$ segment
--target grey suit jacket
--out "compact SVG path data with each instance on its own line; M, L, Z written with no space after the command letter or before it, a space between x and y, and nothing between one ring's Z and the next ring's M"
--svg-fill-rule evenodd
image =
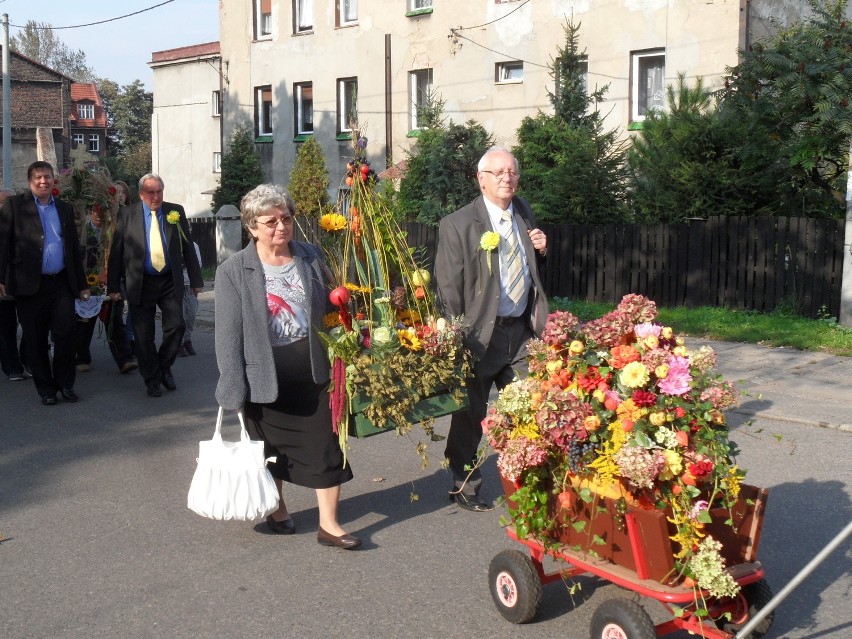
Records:
M143 217L144 211L142 201L124 207L119 211L111 246L108 267L108 293L120 292L121 279L126 279L127 298L131 304L144 305L142 298L142 287L146 254L145 222ZM182 297L183 293L183 268L186 267L191 287L196 288L203 288L203 278L194 247L189 238L189 231L187 219L183 207L177 204L163 201L161 209L165 215L174 210L179 211L181 232L174 224L165 223L163 227L170 267L176 293Z
M483 233L493 230L482 195L468 205L442 219L439 226L439 238L435 263L435 273L439 296L445 313L452 316L461 316L467 331L466 343L475 356L482 357L490 341L496 318L500 295L499 260L498 251L486 252L479 247ZM531 209L521 198L514 197L513 204L525 253L527 257L532 283L528 305L529 328L534 335L541 335L548 312L547 299L542 285L540 269L544 260L533 247L527 231L536 228L537 223ZM490 258L491 264L490 273L488 262Z
M220 406L229 410L241 409L248 400L255 403L270 403L276 400L279 392L268 325L268 313L264 272L253 240L242 250L231 257L217 268L215 283L215 347L220 376L216 390L216 398ZM320 384L328 381L330 368L326 350L318 336L318 331L323 329L323 317L329 306L328 298L329 288L326 266L319 249L311 244L291 240L289 246L310 303L307 310L311 329L309 334L310 354L314 382Z
M6 284L8 293L12 295L34 295L41 285L42 262L44 249L44 232L32 191L26 192L9 197L0 211L0 281ZM74 209L66 202L54 199L61 227L67 280L72 291L75 296L88 287L83 268L82 254L74 219Z

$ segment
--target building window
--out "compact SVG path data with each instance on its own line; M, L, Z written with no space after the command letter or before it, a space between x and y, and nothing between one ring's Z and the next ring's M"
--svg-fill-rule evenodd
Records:
M421 69L409 73L410 107L410 114L411 130L422 128L422 111L429 103L432 92L432 69Z
M313 134L313 95L311 82L294 84L295 116L295 135Z
M213 173L221 173L221 167L222 153L220 152L213 152Z
M664 49L633 53L631 63L631 121L641 121L650 110L660 110L664 109L665 83L665 53Z
M211 101L212 116L216 117L221 116L221 91L217 90L212 92Z
M84 119L94 119L94 104L78 104L77 106L79 118Z
M257 135L262 136L272 135L273 131L272 126L272 93L271 86L268 85L256 88L255 106Z
M73 140L74 146L75 148L80 145L84 144L84 134L80 133L76 133L78 134L73 134Z
M423 9L432 9L432 0L408 0L408 11L415 11Z
M357 0L336 0L337 24L338 27L351 25L357 23L358 17Z
M294 8L294 33L304 33L313 31L313 12L312 8L313 0L293 0Z
M338 79L337 84L337 95L338 133L351 132L353 126L357 121L357 78L352 77Z
M523 61L511 61L496 64L495 81L498 83L523 83L524 73Z
M95 134L91 134L89 137L89 141L88 150L91 152L95 153L99 152L100 143L100 139L99 135Z
M272 0L254 0L255 28L255 40L266 39L271 38L272 34Z

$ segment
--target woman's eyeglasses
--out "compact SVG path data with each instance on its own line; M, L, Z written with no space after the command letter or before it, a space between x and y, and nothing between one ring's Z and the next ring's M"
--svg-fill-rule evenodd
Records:
M260 220L256 220L256 223L263 225L270 229L276 229L281 222L285 227L293 225L293 218L288 216L286 217L275 217L265 221Z

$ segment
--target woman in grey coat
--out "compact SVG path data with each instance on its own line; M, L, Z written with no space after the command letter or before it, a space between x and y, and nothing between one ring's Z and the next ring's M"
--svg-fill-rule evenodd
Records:
M316 489L319 513L318 543L352 550L362 544L358 538L346 533L337 521L340 485L352 478L351 468L346 464L333 430L328 395L329 365L324 347L317 336L328 304L329 280L321 251L311 244L293 240L295 204L289 194L279 186L264 183L246 194L241 201L241 220L253 239L245 248L218 267L215 282L215 347L220 376L215 396L223 408L243 411L251 435L266 441L267 455L278 457L269 467L280 490L279 508L266 519L272 532L292 535L296 528L287 510L282 490L282 481Z

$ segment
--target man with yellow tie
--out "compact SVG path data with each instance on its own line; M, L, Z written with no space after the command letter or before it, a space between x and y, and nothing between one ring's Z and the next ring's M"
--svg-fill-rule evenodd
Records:
M147 174L139 180L140 202L121 208L118 214L110 252L108 271L108 293L115 302L121 299L120 284L125 279L130 313L132 317L138 352L139 371L145 381L147 394L151 397L162 396L161 385L172 391L177 387L171 368L176 358L185 328L182 310L183 286L183 268L186 267L192 289L196 296L204 287L199 263L189 237L188 225L183 206L163 201L164 181L156 174ZM162 341L158 350L155 343L155 314L158 306L162 316Z

